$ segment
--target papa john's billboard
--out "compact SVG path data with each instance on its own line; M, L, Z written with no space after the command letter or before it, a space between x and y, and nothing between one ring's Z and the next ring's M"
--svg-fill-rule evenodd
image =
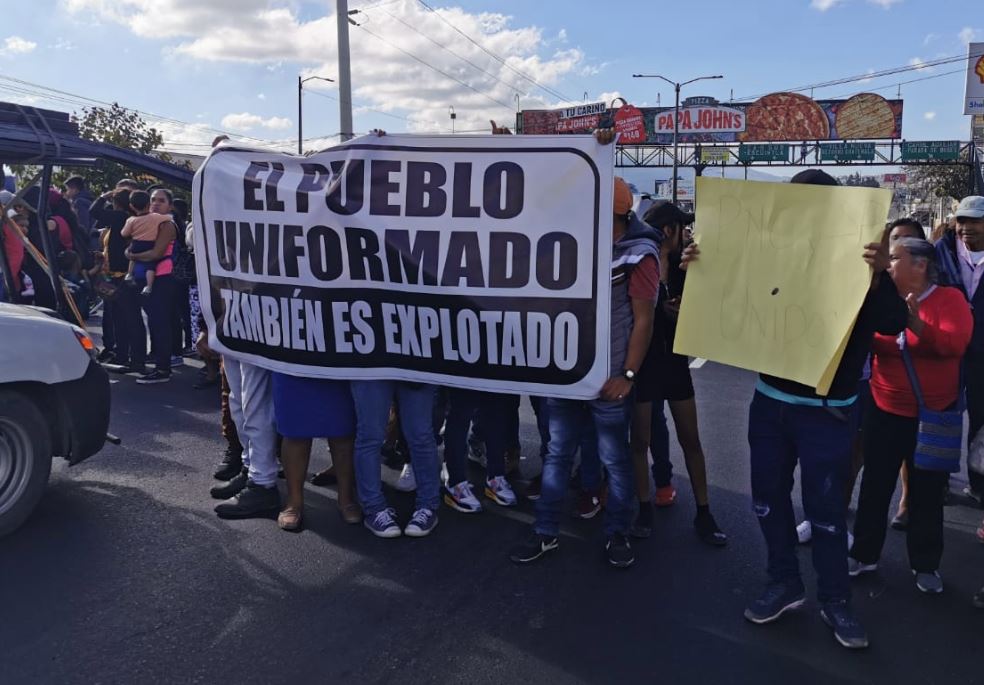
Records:
M680 107L677 119L679 140L686 143L785 142L810 140L883 139L902 138L902 100L888 100L877 94L863 93L844 100L815 100L797 93L774 93L760 98L752 103L704 104ZM563 116L571 110L525 110L518 114L517 129L525 134L586 133L599 126L617 125L619 118L619 108L601 110L597 103L589 116L577 117ZM620 137L624 144L663 145L672 143L674 126L674 108L633 108L634 112L640 112L646 136Z

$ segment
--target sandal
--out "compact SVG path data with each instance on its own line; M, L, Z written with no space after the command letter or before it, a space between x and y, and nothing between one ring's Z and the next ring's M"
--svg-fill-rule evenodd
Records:
M297 532L301 530L303 522L303 516L301 508L287 506L278 514L277 522L280 529L289 532Z
M355 503L351 503L343 507L340 507L339 512L341 517L345 523L354 525L363 522L363 513L359 504Z

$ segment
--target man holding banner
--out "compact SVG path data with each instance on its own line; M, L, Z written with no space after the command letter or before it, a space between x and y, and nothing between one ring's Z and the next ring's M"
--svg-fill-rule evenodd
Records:
M894 336L907 327L907 309L888 274L887 236L879 243L864 243L863 259L870 267L867 294L852 291L857 267L834 274L822 260L883 230L888 198L855 194L856 189L837 190L840 195L778 186L768 188L769 199L741 195L765 184L746 185L741 188L723 189L713 204L732 218L731 226L713 226L746 236L756 255L744 256L745 243L724 250L726 236L709 236L702 249L715 258L714 268L731 269L724 261L753 261L762 253L770 263L757 264L764 275L737 276L745 291L739 300L726 298L715 305L701 298L711 260L699 271L692 269L700 252L695 243L684 253L684 267L692 270L684 295L676 351L685 353L696 345L695 332L713 330L731 342L728 350L701 351L708 359L740 353L751 328L751 342L761 346L777 340L781 343L779 365L802 356L807 363L789 370L786 378L761 373L750 408L748 437L750 449L753 506L768 547L768 583L765 591L748 605L744 615L751 623L766 624L806 602L796 555L797 540L791 495L795 466L800 464L804 510L814 529L812 550L822 617L843 647L867 648L868 636L850 608L845 490L851 467L852 443L856 429L857 387L875 332ZM822 171L810 169L793 176L792 183L836 187L837 181ZM818 226L808 219L807 208L815 212L843 211L842 226ZM820 307L805 306L822 286L839 315L833 317ZM863 300L855 319L844 318L845 300ZM816 349L822 339L833 343L834 360ZM845 327L848 334L828 335L834 327ZM812 386L789 377L811 378ZM741 357L728 362L742 366ZM782 303L769 310L768 302ZM821 274L814 287L814 274ZM698 205L698 227L702 220Z
M574 455L580 442L581 428L587 420L593 423L597 434L598 455L608 474L608 496L604 518L605 550L609 564L625 569L634 563L634 555L627 535L632 522L632 464L627 441L635 375L641 367L649 346L659 282L659 257L663 234L640 221L631 210L633 203L632 193L623 179L614 178L613 243L611 306L611 354L610 377L601 389L600 396L589 401L555 398L548 399L550 439L543 467L541 497L536 503L536 519L532 536L511 551L510 558L517 563L529 563L558 548L558 538L561 510Z

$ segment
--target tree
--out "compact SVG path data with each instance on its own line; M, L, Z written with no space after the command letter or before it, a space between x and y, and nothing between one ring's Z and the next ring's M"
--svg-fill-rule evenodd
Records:
M907 184L912 193L925 200L931 198L944 198L961 199L973 193L973 185L969 168L966 164L945 165L905 166L904 170L907 176Z

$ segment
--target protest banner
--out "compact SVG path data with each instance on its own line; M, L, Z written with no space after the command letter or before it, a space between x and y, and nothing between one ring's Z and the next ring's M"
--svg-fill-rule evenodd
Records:
M690 266L681 306L674 351L788 379L817 388L819 394L826 395L870 283L871 269L861 258L864 245L881 237L891 201L890 190L739 181L698 177L697 182L696 238L701 250L700 259Z
M610 297L613 146L601 146L590 136L540 137L387 135L364 137L307 157L225 146L214 149L194 180L195 250L203 310L214 349L269 369L304 376L343 379L397 379L481 390L593 399L609 375Z

